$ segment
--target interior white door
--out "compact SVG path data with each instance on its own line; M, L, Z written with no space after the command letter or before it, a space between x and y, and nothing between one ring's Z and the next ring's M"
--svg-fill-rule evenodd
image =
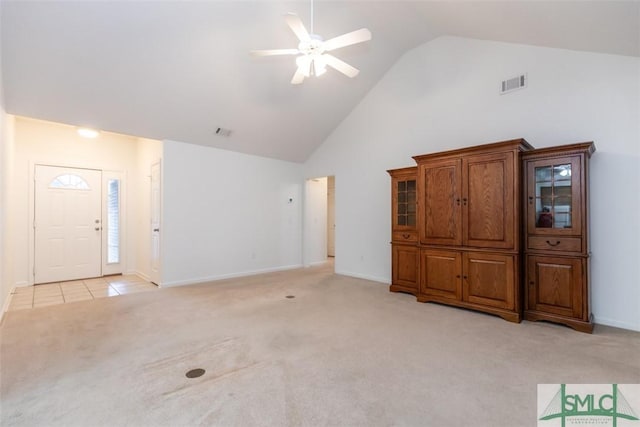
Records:
M330 257L335 257L335 177L329 175L327 183L327 255Z
M160 162L151 165L151 193L150 197L151 205L150 211L151 241L151 281L156 284L160 284L160 263L161 259L160 244L161 203L161 175Z
M36 165L35 173L34 228L35 242L34 283L45 283L101 276L101 241L102 237L101 200L101 171L95 170Z

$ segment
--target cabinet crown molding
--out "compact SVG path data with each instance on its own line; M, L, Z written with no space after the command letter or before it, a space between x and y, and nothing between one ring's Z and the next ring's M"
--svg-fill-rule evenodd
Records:
M523 158L526 160L537 158L550 158L556 156L566 156L578 154L584 154L589 158L596 150L595 144L592 140L588 142L576 143L550 147L534 149L523 154Z
M521 152L526 152L535 148L524 139L520 138L518 139L508 140L485 144L478 146L471 146L463 148L414 156L412 157L417 163L434 158L443 158L451 156L459 156L471 153L476 154L494 152L501 152L506 150L515 149Z

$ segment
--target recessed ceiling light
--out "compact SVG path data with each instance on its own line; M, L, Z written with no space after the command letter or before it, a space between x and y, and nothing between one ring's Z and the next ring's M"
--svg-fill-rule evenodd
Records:
M86 128L79 128L78 127L77 132L80 136L87 138L95 138L99 135L99 131L94 129Z

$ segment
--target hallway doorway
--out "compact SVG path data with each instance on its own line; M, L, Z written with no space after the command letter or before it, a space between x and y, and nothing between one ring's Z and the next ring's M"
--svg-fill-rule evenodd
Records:
M327 179L327 256L332 258L335 257L335 177L330 175Z
M336 181L334 176L307 179L305 189L304 224L304 266L312 266L331 262L332 266L337 253L336 236L336 202L335 198L336 190Z

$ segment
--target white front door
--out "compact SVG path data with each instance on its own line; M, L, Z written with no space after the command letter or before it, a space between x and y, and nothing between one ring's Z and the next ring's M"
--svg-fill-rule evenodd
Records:
M151 193L150 197L151 203L150 211L151 243L151 281L156 284L160 285L160 234L161 212L161 174L160 163L154 163L151 167Z
M34 278L36 284L101 276L101 237L102 233L101 206L101 171L97 170L81 169L36 165L35 174L35 214L34 218L35 240Z

